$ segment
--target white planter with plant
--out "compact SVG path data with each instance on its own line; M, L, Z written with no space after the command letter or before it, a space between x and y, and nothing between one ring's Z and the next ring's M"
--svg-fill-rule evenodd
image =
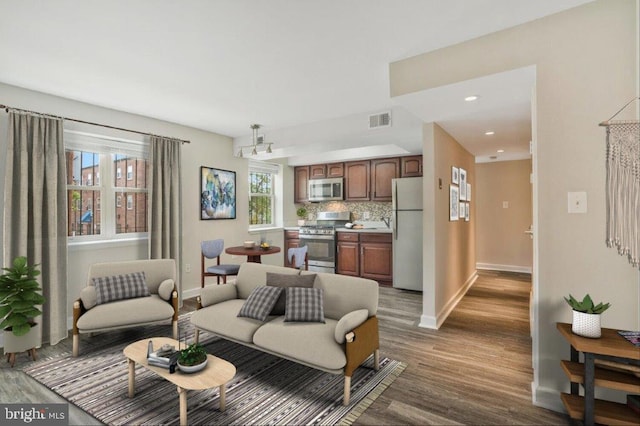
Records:
M21 256L14 259L12 267L2 269L6 272L0 276L0 320L0 328L4 330L4 352L12 354L33 349L40 344L34 317L43 314L37 307L45 302L45 298L41 294L41 289L36 277L41 273L36 269L37 265L29 266L26 257Z
M590 338L597 338L601 337L601 314L610 307L610 303L601 303L595 304L588 293L580 302L571 295L569 295L569 298L565 297L566 302L572 307L573 313L572 332L577 335Z
M308 213L306 208L305 207L301 207L296 210L296 214L298 217L298 226L303 226L305 223L306 218Z

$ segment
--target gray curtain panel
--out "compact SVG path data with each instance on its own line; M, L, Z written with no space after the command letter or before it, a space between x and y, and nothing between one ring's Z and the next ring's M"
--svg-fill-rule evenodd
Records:
M181 295L181 228L182 224L181 213L181 142L174 140L152 135L150 149L149 186L150 190L149 203L149 259L175 259L178 270L178 294Z
M616 248L621 255L627 256L630 263L635 267L640 267L640 123L636 121L624 121L626 122L611 123L607 128L607 153L606 168L607 172L606 195L606 203L607 231L606 242L608 246Z
M29 262L40 265L40 281L46 301L42 308L43 315L35 319L40 325L43 341L48 341L53 345L67 337L67 208L65 152L63 142L63 120L15 112L9 112L9 119L6 163L4 215L4 265L10 265L16 256L27 256Z

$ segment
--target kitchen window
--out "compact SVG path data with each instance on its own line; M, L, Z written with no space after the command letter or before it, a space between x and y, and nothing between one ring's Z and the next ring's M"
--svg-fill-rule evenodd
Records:
M282 223L282 183L280 165L256 161L249 161L249 230L269 228L275 227Z
M127 238L147 238L147 211L148 191L147 186L148 144L141 141L132 141L75 131L65 130L65 148L67 166L68 218L68 236L73 238L72 242L112 240ZM127 172L124 180L121 172L124 168Z

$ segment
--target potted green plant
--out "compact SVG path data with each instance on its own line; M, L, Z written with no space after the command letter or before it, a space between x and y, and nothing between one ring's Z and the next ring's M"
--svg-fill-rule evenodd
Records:
M45 299L41 294L41 288L36 278L40 273L36 265L29 265L25 256L19 256L14 259L12 267L4 268L5 273L0 276L0 320L0 328L4 330L4 353L15 353L35 348L38 344L39 335L33 329L36 324L34 318L43 313L36 306L45 303Z
M588 293L581 301L578 300L571 295L564 298L565 300L573 310L572 332L583 337L598 338L601 336L601 314L610 307L610 303L601 303L595 304Z
M199 371L205 367L207 363L207 353L203 346L202 346L197 343L193 343L185 349L181 350L177 362L180 370L187 373Z
M305 224L305 220L307 217L308 212L306 208L304 207L300 207L296 210L296 214L298 217L299 218L298 223L299 226L303 226Z

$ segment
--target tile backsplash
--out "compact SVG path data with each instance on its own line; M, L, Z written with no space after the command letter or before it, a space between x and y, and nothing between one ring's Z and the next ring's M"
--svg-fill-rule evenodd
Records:
M317 213L323 211L351 211L351 221L380 221L382 217L390 217L392 210L392 202L355 202L332 201L306 204L296 204L296 208L304 206L308 212L307 220L311 221L315 221L317 217ZM369 218L364 217L368 211Z

